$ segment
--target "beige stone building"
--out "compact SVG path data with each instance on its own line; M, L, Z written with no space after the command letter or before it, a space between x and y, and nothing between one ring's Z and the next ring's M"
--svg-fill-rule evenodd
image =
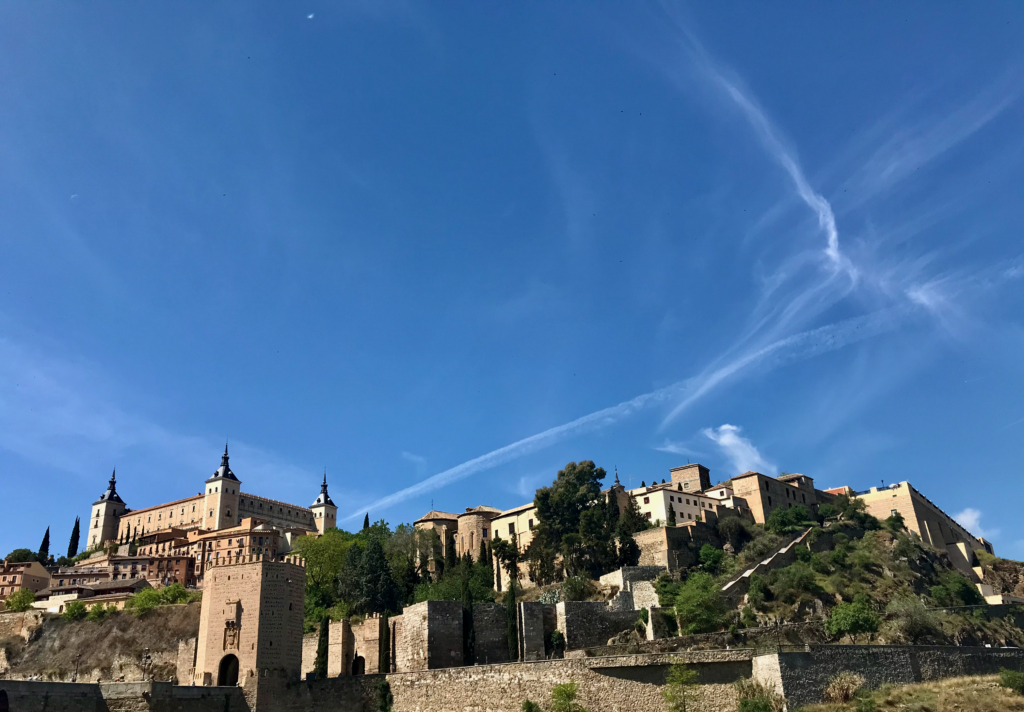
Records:
M22 589L26 589L37 592L49 587L49 575L44 566L37 561L27 562L9 562L5 559L0 569L0 600Z
M241 482L230 466L226 446L220 466L205 482L203 491L190 497L138 510L129 509L116 490L116 475L111 476L107 489L93 505L89 520L88 547L96 553L77 565L86 568L104 567L113 580L146 579L156 586L178 583L188 586L200 585L209 562L224 556L259 555L267 551L276 557L290 551L293 539L303 535L319 534L337 525L337 508L329 496L325 472L319 495L311 506L304 507L243 492Z
M879 519L885 519L896 513L902 515L907 529L919 535L924 542L938 549L946 551L952 563L960 570L972 578L976 578L973 568L976 563L975 551L979 550L994 553L992 545L982 538L976 537L906 481L881 488L873 487L863 492L856 492L852 495L865 503L867 512Z
M217 559L206 573L194 667L191 673L192 682L199 686L248 684L264 678L276 678L282 681L298 681L302 668L303 609L305 586L305 563L295 556L276 562L266 555Z

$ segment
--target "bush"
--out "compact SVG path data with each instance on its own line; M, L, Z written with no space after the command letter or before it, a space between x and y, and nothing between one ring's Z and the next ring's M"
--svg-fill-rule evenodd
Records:
M1003 687L1007 688L1019 695L1024 695L1024 672L1015 671L1004 668L1000 670L999 677L999 684Z
M66 605L62 614L62 618L69 621L75 621L80 620L86 617L88 613L86 606L81 600L72 600Z
M578 689L576 682L570 681L570 682L558 685L552 689L551 698L551 708L552 712L587 712L587 710L575 702Z
M802 544L799 544L793 547L793 552L796 558L799 562L806 563L810 562L812 555L808 547Z
M781 541L779 537L769 532L765 532L747 544L742 551L745 560L750 562L762 559L770 553L779 545Z
M521 708L522 712L542 712L541 707L536 703L529 700L523 700Z
M5 600L6 610L16 612L23 612L29 610L35 600L35 593L28 589L21 589L8 596Z
M593 586L589 581L579 576L570 576L563 582L561 589L565 601L585 601L593 592Z
M834 608L825 624L825 630L832 637L877 631L879 624L878 617L871 608L869 600L863 596L859 596L851 603L842 603Z
M704 544L700 550L699 554L699 558L703 567L709 572L714 575L719 574L724 556L724 550L713 547L709 544Z
M757 627L757 618L752 606L747 606L742 609L740 620L743 626L747 628L752 628Z
M88 610L87 619L91 621L98 622L110 615L117 612L117 607L113 604L108 605L110 606L94 605Z
M807 564L798 562L776 571L771 588L776 598L782 601L791 603L797 599L802 592L815 592L820 588L816 585L814 573Z
M779 534L789 532L813 524L816 520L812 519L809 510L803 505L797 505L787 509L780 508L771 512L765 524L766 530Z
M889 618L889 623L895 635L905 642L910 643L916 643L921 638L940 633L941 629L937 618L932 611L929 611L919 599L912 597L894 598L886 608L886 613Z
M713 577L709 573L700 572L694 574L681 586L675 602L675 612L680 621L681 631L686 634L712 632L721 629L725 620L726 608Z
M767 687L761 683L750 678L743 678L734 683L739 701L738 712L783 712L787 706L783 697L773 689Z
M825 687L823 695L826 701L837 703L846 703L853 699L858 690L862 688L866 682L865 678L855 673L847 671L843 671L832 677Z
M771 592L763 577L759 574L753 574L749 577L748 594L748 602L756 609L761 609L764 605Z

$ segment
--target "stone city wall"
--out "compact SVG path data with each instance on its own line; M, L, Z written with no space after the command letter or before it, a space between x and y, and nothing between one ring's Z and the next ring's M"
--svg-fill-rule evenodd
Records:
M941 646L868 646L833 645L829 646L808 646L803 652L785 652L755 657L753 668L754 676L783 693L792 707L819 702L829 680L840 672L849 671L863 676L868 687L875 688L883 684L904 685L919 682L968 675L993 674L1004 668L1024 670L1024 650Z
M603 645L611 638L623 631L630 629L635 625L638 615L635 610L613 610L601 602L561 602L556 605L557 617L557 628L564 636L567 650Z
M509 662L509 649L507 631L507 619L505 606L499 603L479 603L473 605L473 626L475 638L475 660L477 664L489 664Z
M632 590L632 585L637 582L646 581L652 581L665 571L665 568L660 566L637 566L635 567L624 567L600 577L600 583L610 586L616 586L620 590Z
M0 690L6 693L10 710L20 712L149 712L154 709L163 712L251 712L240 688L174 686L167 682L111 683L55 683L0 680Z

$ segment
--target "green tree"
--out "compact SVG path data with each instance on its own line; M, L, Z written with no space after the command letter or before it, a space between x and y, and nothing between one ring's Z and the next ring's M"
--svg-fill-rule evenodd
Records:
M833 637L872 632L877 632L879 625L879 618L872 609L868 597L860 595L852 603L841 603L833 609L825 623L825 629L828 634Z
M882 527L887 530L895 533L903 531L906 529L904 517L897 511L894 511L891 515L882 522Z
M724 551L705 543L701 548L699 554L700 561L704 569L713 575L717 575L720 571L724 555Z
M329 618L325 614L321 619L319 628L317 646L314 664L314 672L316 679L326 679L328 674L328 653L329 631Z
M698 572L691 575L680 587L675 603L675 610L682 632L688 634L712 632L720 629L725 621L726 608L714 579L709 573Z
M698 675L697 671L684 664L678 663L672 665L668 673L665 686L662 690L662 694L668 706L669 712L687 712L687 703L693 701L696 690Z
M524 712L542 712L542 708L538 704L527 699L522 702L521 711Z
M370 527L370 521L367 512L364 517L364 520L362 530L365 531L369 529Z
M35 600L35 596L34 592L28 589L21 589L8 596L5 600L5 604L6 610L14 612L23 612L29 610Z
M88 613L85 603L79 600L72 600L66 604L65 608L62 614L62 618L69 621L75 621L80 620L86 617Z
M456 546L454 533L449 531L447 534L444 549L444 561L446 570L454 570L458 563L458 556L456 550Z
M400 597L398 588L392 576L391 571L380 542L375 539L371 538L366 546L360 571L361 575L363 605L367 612L383 614L385 613L400 612Z
M146 588L137 592L128 598L124 606L125 610L130 611L134 616L141 617L158 606L163 605L164 601L159 590L151 588Z
M10 552L5 558L8 563L25 563L37 560L36 553L26 548L18 548Z
M510 578L508 588L505 595L506 621L506 639L508 648L509 658L510 662L517 662L519 658L518 633L518 623L516 593L518 586L518 580L514 578Z
M73 559L76 555L77 557L80 538L80 518L76 516L76 520L70 537L67 555L67 559Z
M461 586L461 595L463 622L463 665L473 665L475 661L475 645L476 641L473 614L473 597L470 584L473 565L464 563L460 570Z
M117 608L113 603L108 606L100 605L94 605L88 610L87 619L94 622L98 622L110 615L117 612Z
M619 535L617 564L619 567L626 566L638 566L641 553L640 549L631 533L624 532Z
M631 535L649 528L650 526L648 521L641 512L635 496L630 495L626 506L623 510L620 516L617 524L617 528L619 535L627 534Z
M337 575L337 591L340 598L348 603L357 612L363 612L362 568L363 556L363 549L356 541L345 552L343 563Z
M673 526L673 527L677 525L677 519L674 507L670 504L668 508L667 519L667 526Z
M575 701L578 691L578 685L573 681L566 683L557 685L552 689L551 698L551 708L552 712L586 712L588 711Z
M48 559L49 555L50 531L49 527L47 527L38 551L38 560L42 563L46 563Z

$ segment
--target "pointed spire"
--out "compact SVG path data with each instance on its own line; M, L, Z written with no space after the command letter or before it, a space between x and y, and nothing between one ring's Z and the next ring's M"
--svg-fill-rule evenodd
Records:
M224 453L222 457L222 466L227 466L229 461L228 448L228 443L226 440Z
M326 469L325 467L321 489L321 493L312 506L326 505L335 506L328 493L328 487L326 477Z
M123 502L116 492L116 468L113 469L111 477L108 482L108 488L100 497L96 504L105 501L110 501L122 503Z
M214 473L212 477L208 481L219 478L234 480L238 479L231 470L229 464L228 444L226 440L225 448L220 467Z
M620 485L619 477L617 471L617 466L615 466L615 485Z

